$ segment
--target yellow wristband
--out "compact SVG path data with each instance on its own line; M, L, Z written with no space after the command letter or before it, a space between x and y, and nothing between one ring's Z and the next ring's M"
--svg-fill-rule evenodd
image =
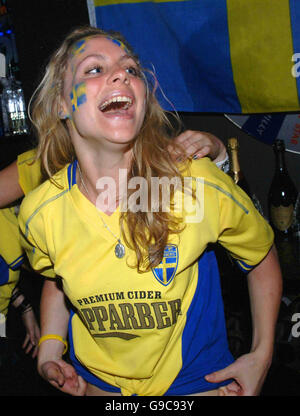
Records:
M60 335L53 334L49 334L42 336L39 340L38 347L41 343L47 340L51 340L51 339L60 341L61 342L65 345L64 352L63 350L63 355L67 352L68 346L68 345L67 341L63 339Z

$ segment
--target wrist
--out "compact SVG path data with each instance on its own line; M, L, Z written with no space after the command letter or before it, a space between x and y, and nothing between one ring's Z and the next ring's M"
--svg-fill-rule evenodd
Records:
M16 307L17 311L23 316L25 314L30 311L32 311L32 307L29 301L24 297L24 299Z
M10 301L13 307L22 315L30 310L32 310L32 307L30 303L26 298L24 294L17 288L15 288L12 293L12 295Z
M216 156L213 160L214 163L219 163L223 161L228 158L227 150L223 143L220 139L219 141L219 149L217 157Z
M63 355L64 354L66 353L68 348L68 344L66 340L61 335L57 334L46 334L40 337L38 345L39 346L43 343L51 341L58 341L59 343L64 345Z
M263 344L255 346L252 345L251 350L250 352L256 355L256 356L259 360L263 362L269 367L271 364L273 356L273 345L261 345Z
M218 161L214 161L214 162L217 166L220 169L224 172L226 173L228 172L230 167L229 158L228 154L226 153L224 158Z
M25 298L21 291L20 291L18 287L16 287L12 292L12 294L10 300L11 305L15 308L17 308Z
M41 337L38 344L39 348L38 353L38 369L46 362L51 361L56 361L62 358L62 356L66 353L67 349L67 342L64 338L59 335L53 334L48 334Z

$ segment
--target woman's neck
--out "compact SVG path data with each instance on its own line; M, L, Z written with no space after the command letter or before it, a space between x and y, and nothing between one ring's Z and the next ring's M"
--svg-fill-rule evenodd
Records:
M119 151L110 151L106 149L97 150L93 149L86 150L79 152L77 157L79 166L77 173L77 183L80 190L90 201L100 209L108 214L112 213L119 204L121 198L127 184L126 175L131 164L132 156L131 149Z

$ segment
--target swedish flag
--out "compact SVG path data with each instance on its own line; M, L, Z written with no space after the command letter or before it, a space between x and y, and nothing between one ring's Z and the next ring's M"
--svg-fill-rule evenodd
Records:
M132 45L146 68L154 67L160 85L169 102L160 93L159 98L163 107L170 110L175 108L179 111L215 112L237 114L284 112L299 111L300 72L292 70L297 63L297 53L300 61L300 28L298 24L300 15L300 0L184 0L154 1L88 0L91 23L105 30L111 29L120 31Z

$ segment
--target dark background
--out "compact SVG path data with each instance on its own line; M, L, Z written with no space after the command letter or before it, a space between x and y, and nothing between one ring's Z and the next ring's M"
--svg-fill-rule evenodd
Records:
M19 59L19 77L22 83L27 105L38 83L50 53L56 48L67 33L76 26L89 23L86 0L8 0L8 5L12 16ZM240 144L240 163L249 184L252 193L256 194L262 203L263 209L267 215L267 195L274 170L274 161L272 147L267 145L244 133L221 114L181 113L185 128L206 131L214 134L226 144L229 137L238 137ZM13 357L2 371L0 361L0 395L58 395L58 391L45 384L35 370L35 365L30 357L25 357L20 348L20 339L11 340L7 347L7 355ZM272 367L263 391L264 395L300 395L300 387L299 374L300 362L299 347L289 350L290 345L286 343L284 351ZM34 143L34 138L32 134L28 137L0 137L0 169L14 161L17 155L32 147ZM239 276L233 286L227 285L230 280L224 281L225 295L237 294L237 302L231 310L238 314L247 307L246 296L246 278ZM41 286L40 277L30 274L23 273L23 281L27 282L24 289L26 294L29 287L29 298L35 298L34 307L38 313L39 290ZM289 172L296 186L300 191L300 156L287 151L286 159ZM239 339L248 328L246 323L244 328L233 328L233 338L234 346L238 346ZM15 331L17 319L12 310L10 322ZM298 285L292 287L292 291L298 290ZM243 324L247 318L242 318ZM235 322L241 322L239 317Z

